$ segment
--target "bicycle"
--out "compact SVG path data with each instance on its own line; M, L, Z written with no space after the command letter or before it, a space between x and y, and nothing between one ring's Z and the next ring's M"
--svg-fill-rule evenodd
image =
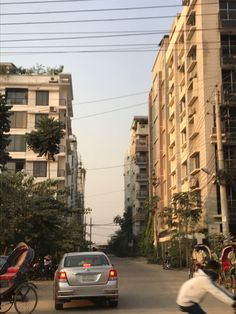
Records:
M29 273L30 265L32 263L34 256L34 250L32 249L24 243L20 243L12 252L7 259L5 263L0 270L0 313L6 313L12 308L13 304L15 309L19 314L30 314L34 311L36 307L38 302L37 287L32 283L28 282L27 278Z

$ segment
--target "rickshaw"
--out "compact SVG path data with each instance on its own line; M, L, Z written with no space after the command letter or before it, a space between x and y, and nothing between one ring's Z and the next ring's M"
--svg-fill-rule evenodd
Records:
M6 261L0 270L0 313L6 313L12 308L13 304L18 314L29 314L33 312L37 306L38 298L37 294L36 287L33 283L28 282L28 275L30 270L30 266L34 258L34 250L24 243L22 242L17 245L15 249L11 252Z
M233 269L232 268L228 255L232 250L233 246L236 250L236 243L232 243L225 245L222 250L220 258L221 265L220 280L219 279L220 284L224 285L225 288L230 289L231 289L234 294L236 293L235 288L236 282L235 277L235 273L231 271Z
M194 248L191 255L189 265L189 278L191 278L193 277L193 273L197 271L200 268L204 268L205 265L207 261L211 259L211 252L210 248L206 245L202 244L196 244ZM194 253L196 252L197 248L203 251L205 256L204 262L200 264L201 263L196 262L193 257Z

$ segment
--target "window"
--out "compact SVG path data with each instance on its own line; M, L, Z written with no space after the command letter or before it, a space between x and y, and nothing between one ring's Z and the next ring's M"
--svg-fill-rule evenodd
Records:
M187 169L187 161L186 161L182 163L181 171L182 179L183 179L187 177L187 172L188 174Z
M88 255L82 254L80 255L75 255L67 256L64 261L64 266L65 268L74 267L84 267L85 264L88 264L92 266L105 266L109 265L109 263L107 259L104 255Z
M7 147L7 151L12 152L25 152L26 150L26 140L24 135L12 135L10 136L11 142Z
M11 128L27 128L27 112L13 112L13 113L10 117Z
M176 174L174 171L171 175L171 184L173 186L171 187L176 186Z
M200 153L197 153L194 157L194 165L196 169L199 169L200 167Z
M23 170L25 167L25 160L23 159L21 160L17 160L11 161L6 164L7 171L11 173L17 173L19 171Z
M39 106L48 106L49 104L49 91L36 91L36 105Z
M48 116L48 114L35 114L35 128L37 128L39 124L39 121L44 118L47 118Z
M36 177L46 177L47 175L47 162L45 161L37 161L33 162L33 176Z
M6 91L6 96L7 102L8 104L17 105L27 105L28 103L28 89L12 88L7 88Z
M181 141L182 145L186 143L187 136L186 135L186 129L185 127L181 133Z

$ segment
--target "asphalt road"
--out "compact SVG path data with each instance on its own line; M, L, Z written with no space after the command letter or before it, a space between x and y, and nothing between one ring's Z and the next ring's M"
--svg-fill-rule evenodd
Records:
M175 302L176 296L181 283L187 279L187 270L163 270L161 266L157 265L148 264L143 260L112 257L112 261L117 269L119 276L119 282L120 298L118 308L114 309L110 308L104 304L98 305L85 300L81 301L76 301L66 304L63 311L54 311L52 295L52 281L41 281L36 283L38 287L39 301L35 314L50 313L66 313L70 314L80 312L87 314L105 313L128 314L144 313L147 314L165 314L180 313ZM234 314L231 308L208 295L202 306L208 314ZM15 313L14 309L8 313Z

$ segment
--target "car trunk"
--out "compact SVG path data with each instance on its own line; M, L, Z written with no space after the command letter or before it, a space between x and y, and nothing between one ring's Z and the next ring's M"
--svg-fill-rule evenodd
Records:
M109 275L110 266L106 267L102 266L103 267L96 266L92 266L94 267L81 267L79 270L78 267L74 268L65 268L65 270L67 274L67 278L69 285L74 286L81 286L93 284L103 284L107 283Z

